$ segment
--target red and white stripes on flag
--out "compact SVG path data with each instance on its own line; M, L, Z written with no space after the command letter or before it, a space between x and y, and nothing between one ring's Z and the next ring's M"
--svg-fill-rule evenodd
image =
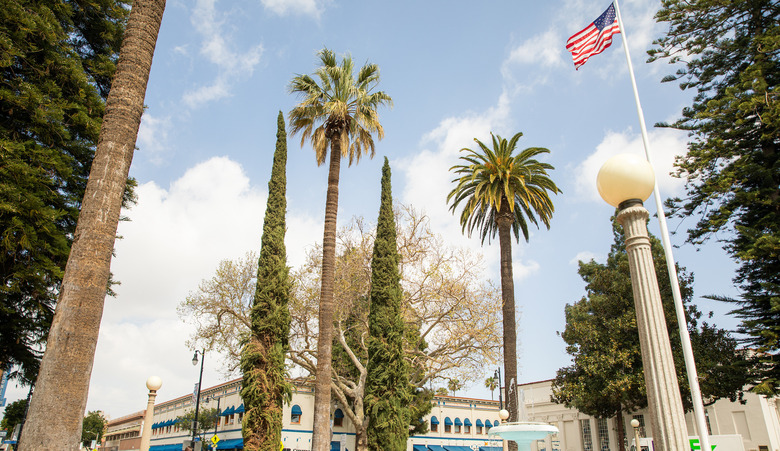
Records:
M612 36L620 31L615 9L614 4L611 4L597 19L582 30L570 37L565 47L572 53L575 69L577 69L584 64L592 56L600 53L610 46L612 42Z

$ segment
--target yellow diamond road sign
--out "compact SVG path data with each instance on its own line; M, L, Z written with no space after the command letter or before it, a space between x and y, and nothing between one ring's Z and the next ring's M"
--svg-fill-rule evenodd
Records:
M220 439L216 434L211 438L211 442L216 446L219 441L220 441Z

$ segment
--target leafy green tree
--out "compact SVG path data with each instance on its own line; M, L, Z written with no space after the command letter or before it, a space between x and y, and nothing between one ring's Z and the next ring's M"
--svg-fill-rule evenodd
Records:
M24 0L1 0L0 6L0 174L0 325L0 368L12 363L16 369L10 375L24 384L31 384L35 379L51 321L97 141L106 98L113 75L127 15L127 1L115 0L86 1L58 0L39 2Z
M82 430L81 441L84 447L89 447L92 441L100 442L100 440L104 433L107 421L106 419L100 411L90 411L84 418L82 425Z
M330 157L323 240L322 279L319 313L319 328L317 368L315 383L314 424L312 447L313 451L327 451L330 445L329 423L331 392L331 363L333 334L335 262L339 175L342 156L348 157L350 165L354 159L357 163L363 154L374 155L373 132L381 139L384 134L377 110L380 106L393 104L390 96L382 91L375 91L379 78L379 68L374 64L367 63L354 75L354 65L351 56L347 55L338 63L334 52L326 48L319 52L321 66L315 73L316 79L308 75L297 75L291 82L289 91L301 95L303 101L290 111L289 120L292 133L302 133L301 146L308 139L312 144L318 165L324 164L330 146Z
M205 443L209 443L206 439L206 435L213 431L219 419L220 410L216 408L206 408L200 407L199 409L196 435ZM193 426L195 411L192 409L187 411L184 415L178 416L176 419L178 427L183 430L189 432L188 436L191 438L192 428Z
M391 187L391 173L389 163L385 156L381 182L381 201L371 267L371 279L367 373L365 403L369 423L367 431L369 449L406 450L410 421L410 408L414 389L409 380L409 366L405 357L404 342L406 332L401 310L402 290L400 282L399 261Z
M600 418L616 417L620 434L624 432L623 414L645 407L647 403L641 354L633 297L628 257L625 251L625 242L618 223L614 223L614 241L605 265L592 261L586 263L580 262L579 273L585 282L587 295L572 305L565 306L566 328L561 335L567 345L567 352L573 356L573 365L558 370L553 386L553 400ZM741 399L747 369L744 355L736 351L737 342L728 332L705 322L700 322L703 315L691 301L693 294L693 277L678 265L678 275L702 392L707 405L720 398ZM692 406L669 278L660 277L659 286L685 410L691 410ZM651 248L657 274L667 274L666 262L661 242L651 234ZM624 441L622 437L618 440L622 449Z
M276 148L274 154L271 177L268 186L269 192L263 227L255 295L250 315L251 325L248 340L243 350L241 364L243 379L241 394L246 409L242 430L245 449L249 451L278 451L278 445L281 441L283 404L291 400L291 385L286 379L285 357L289 349L290 315L288 307L291 284L284 240L286 229L286 180L287 140L283 114L279 111Z
M21 399L7 404L4 410L4 415L2 420L0 423L0 429L7 431L9 437L16 425L23 422L27 407L27 399Z
M651 60L664 59L681 67L676 74L665 77L664 81L679 81L682 89L696 91L692 105L682 110L682 117L674 123L661 125L688 131L690 138L687 154L676 159L677 176L686 179L686 196L669 200L667 206L680 217L699 216L699 221L688 232L688 242L698 245L713 236L725 243L725 250L740 264L734 280L742 293L738 299L714 298L735 303L734 313L742 322L736 331L745 336L743 342L755 351L756 369L753 391L774 396L780 389L780 291L780 133L780 24L780 4L773 0L746 0L727 2L711 0L666 0L657 14L657 20L668 25L667 34L655 42L656 47L650 52Z
M106 293L110 278L110 264L128 176L143 108L143 103L157 37L166 0L135 0L129 14L115 74L107 100L97 145L74 234L74 240L67 262L55 313L48 336L45 354L42 359L21 441L21 451L48 449L76 449L81 441L80 428L86 405L87 396ZM16 11L23 17L25 11ZM77 114L72 120L81 120Z
M538 225L539 220L549 229L554 207L549 195L561 192L546 172L555 168L551 165L534 159L539 155L550 152L546 149L535 147L525 149L516 155L512 155L522 133L515 134L509 141L491 133L493 149L475 138L480 150L465 148L460 151L468 153L460 157L464 164L454 166L450 169L457 175L456 186L449 194L447 200L453 213L463 203L463 209L459 218L464 232L471 236L474 229L478 229L482 242L499 234L502 299L504 365L507 384L517 383L516 316L511 250L511 233L519 241L520 230L528 241L528 223ZM510 414L509 421L518 421L518 407L516 397L508 397L506 406Z

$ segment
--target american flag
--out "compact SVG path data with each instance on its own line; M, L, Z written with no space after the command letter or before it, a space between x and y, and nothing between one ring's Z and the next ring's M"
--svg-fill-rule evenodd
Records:
M584 64L592 56L600 53L611 45L613 35L620 32L614 4L611 4L597 19L582 30L570 37L567 43L566 48L572 53L575 69L577 69Z

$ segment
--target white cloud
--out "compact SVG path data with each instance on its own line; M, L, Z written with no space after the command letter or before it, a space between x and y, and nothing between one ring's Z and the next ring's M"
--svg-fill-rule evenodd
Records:
M509 57L505 60L503 72L508 66L516 64L532 65L536 68L543 67L543 68L560 67L564 65L563 53L564 47L560 44L564 40L553 27L543 32L526 40L511 51Z
M238 80L250 77L261 58L263 47L258 44L242 51L236 50L229 33L227 23L228 15L217 11L216 6L217 0L198 0L192 12L191 22L202 38L199 53L216 68L217 74L212 82L204 86L197 87L186 92L183 97L184 103L190 107L194 108L206 103L230 96L232 92L232 87Z
M592 260L598 260L598 256L594 253L589 251L582 251L577 253L575 257L568 262L571 264L576 265L580 262L588 262Z
M463 234L458 218L459 210L454 214L449 211L446 199L453 186L451 182L454 176L448 169L459 162L460 148L475 148L474 137L490 146L490 131L504 136L502 129L506 128L511 112L508 95L504 93L499 96L497 104L483 113L467 113L460 116L447 118L441 121L438 127L424 136L421 145L429 147L408 158L401 160L394 165L404 175L404 189L399 197L402 203L411 204L427 213L431 219L431 227L442 235L447 243L457 246L461 246L484 255L488 273L491 278L498 279L499 269L499 250L497 238L482 244L477 230L470 239ZM540 265L534 261L526 261L522 259L525 245L522 241L519 245L513 245L513 258L514 280L519 281L538 272Z
M590 200L602 202L596 187L596 177L601 166L612 156L623 153L629 153L645 157L641 134L628 131L622 133L610 131L597 146L595 151L573 169L575 180L575 195ZM655 173L662 197L669 197L680 193L685 181L668 175L673 171L674 156L686 154L687 146L686 135L682 132L670 129L660 129L649 132L649 139Z
M205 278L211 277L220 260L240 257L250 250L259 250L262 224L267 195L265 190L253 185L241 166L227 157L214 157L189 169L166 189L152 182L137 187L138 204L126 213L132 221L120 223L118 233L124 238L116 242L116 256L112 263L112 273L122 284L116 288L117 298L107 298L96 355L87 409L108 408L109 413L126 414L145 408L145 379L154 374L164 379L160 400L190 392L197 376L190 363L192 352L184 345L193 329L177 318L176 307ZM312 236L321 237L322 220L288 212L288 231L286 238L290 266L297 266L303 261L305 248L311 245ZM208 355L203 384L223 379L217 371L220 356ZM117 388L138 387L132 391Z
M553 70L565 66L565 58L568 54L562 44L564 39L557 30L557 26L551 26L547 30L527 39L512 49L509 55L502 63L501 71L506 87L510 92L515 93L524 91L528 92L538 85L543 85L547 83Z
M280 16L285 16L289 14L298 14L311 16L318 19L323 11L324 9L325 1L311 0L261 0L263 6Z
M139 151L144 153L151 162L158 165L163 163L163 155L168 146L168 133L172 126L171 119L169 116L159 118L147 112L143 114L137 138L137 144Z

